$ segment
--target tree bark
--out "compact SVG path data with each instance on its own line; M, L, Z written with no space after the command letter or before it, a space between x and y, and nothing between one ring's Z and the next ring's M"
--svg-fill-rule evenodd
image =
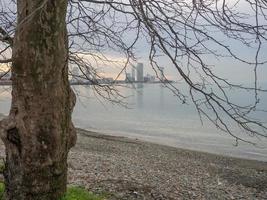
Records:
M75 130L71 121L71 115L75 102L75 96L70 87L68 80L68 48L66 24L65 20L67 8L67 0L17 0L18 16L18 23L13 45L12 82L12 103L9 117L1 122L1 136L6 148L6 168L4 173L6 189L5 200L57 200L66 192L67 176L67 157L69 149L75 144L76 138Z

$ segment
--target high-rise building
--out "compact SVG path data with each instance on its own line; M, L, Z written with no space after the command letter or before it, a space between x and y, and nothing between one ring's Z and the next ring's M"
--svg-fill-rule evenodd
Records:
M130 73L126 73L125 83L126 82L132 82L132 77Z
M133 81L137 80L135 78L135 67L132 67L132 81Z
M143 63L138 63L136 68L137 70L137 79L135 79L139 82L143 82L144 81L143 72L143 67L144 69Z

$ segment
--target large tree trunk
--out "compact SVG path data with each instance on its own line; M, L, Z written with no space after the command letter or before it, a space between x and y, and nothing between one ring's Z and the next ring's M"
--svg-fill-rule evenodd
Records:
M75 98L68 82L68 68L67 64L68 50L67 33L65 20L67 7L67 0L17 0L18 12L18 24L14 40L13 53L12 78L13 83L12 94L12 105L9 117L2 122L2 128L1 135L6 147L6 169L4 174L6 187L6 200L56 200L64 194L66 190L67 172L67 155L70 148L74 145L76 137L71 118L71 113L75 102Z

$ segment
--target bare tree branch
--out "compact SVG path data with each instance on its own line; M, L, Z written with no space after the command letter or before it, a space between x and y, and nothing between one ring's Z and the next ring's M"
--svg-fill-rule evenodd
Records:
M187 84L188 88L187 93L183 92L174 84L168 83L168 87L182 103L193 103L201 119L206 118L221 130L231 135L238 140L243 140L232 127L233 123L243 132L253 136L267 137L266 121L256 120L252 117L255 112L259 111L260 93L266 93L266 89L260 87L258 77L259 66L266 65L267 59L265 55L267 40L267 4L265 0L248 0L244 1L236 0L209 0L205 1L199 0L186 1L172 0L155 0L151 1L143 0L69 0L68 13L66 19L68 27L69 51L69 59L70 67L78 67L81 73L80 77L88 80L94 85L97 94L116 103L122 102L116 96L121 96L113 85L105 84L100 84L97 80L102 78L96 65L106 62L116 63L108 56L116 54L123 58L125 64L117 64L120 68L117 79L130 67L137 61L138 49L139 42L144 43L148 50L148 58L151 67L159 78L161 64L160 60L163 56L177 71L177 77ZM214 66L221 59L227 59L253 68L253 85L248 86L234 83L217 73ZM12 8L7 9L3 7L0 11L0 35L0 41L6 41L12 46L12 35L14 31L16 15ZM254 102L244 105L240 105L233 101L230 94L232 90L245 91L254 96ZM251 56L243 55L237 47L251 50ZM6 46L0 46L0 55L6 57ZM31 15L41 13L42 6ZM0 63L5 63L13 60L1 59ZM26 19L19 23L26 23ZM13 1L4 0L8 3Z
M11 63L12 61L12 59L7 59L5 60L0 60L0 64L2 64Z
M13 44L13 38L10 36L8 34L4 29L0 27L0 41L3 42L4 42L12 46Z

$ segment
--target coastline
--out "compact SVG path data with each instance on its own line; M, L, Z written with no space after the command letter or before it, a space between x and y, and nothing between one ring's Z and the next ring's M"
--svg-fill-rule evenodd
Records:
M113 136L100 133L87 131L82 129L77 129L78 136L76 146L72 148L69 154L68 161L69 168L68 175L68 181L69 185L81 186L95 193L107 194L109 200L190 200L188 199L219 200L239 199L246 200L264 200L267 196L267 162L251 160L229 157L213 154L167 146L119 136ZM0 158L5 158L5 153L2 141L0 147Z
M234 158L267 162L267 146L260 146L262 145L253 146L252 144L244 143L240 142L238 146L235 145L235 140L231 136L227 137L229 135L220 135L215 133L209 136L213 136L210 138L206 135L206 139L202 137L202 141L193 140L191 142L189 138L197 137L197 134L191 135L187 135L188 140L178 138L169 137L164 134L160 135L154 134L156 135L149 135L131 132L112 131L103 129L103 130L88 128L90 129L84 129L83 127L79 129L83 129L89 132L94 132L100 134L112 136L117 137L123 137L128 138L134 140L139 140L145 142L176 148L189 150L199 152L215 154L219 156ZM218 136L216 142L212 139L217 136ZM224 141L220 143L219 142L222 138ZM224 139L227 138L227 140L227 141ZM204 143L203 138L205 141ZM179 135L179 133L176 134Z
M235 158L166 146L117 136L112 136L99 133L78 129L78 139L77 144L71 151L69 157L69 184L74 185L81 185L94 192L102 192L110 194L110 199L211 199L257 199L261 200L267 198L267 162L258 161Z

